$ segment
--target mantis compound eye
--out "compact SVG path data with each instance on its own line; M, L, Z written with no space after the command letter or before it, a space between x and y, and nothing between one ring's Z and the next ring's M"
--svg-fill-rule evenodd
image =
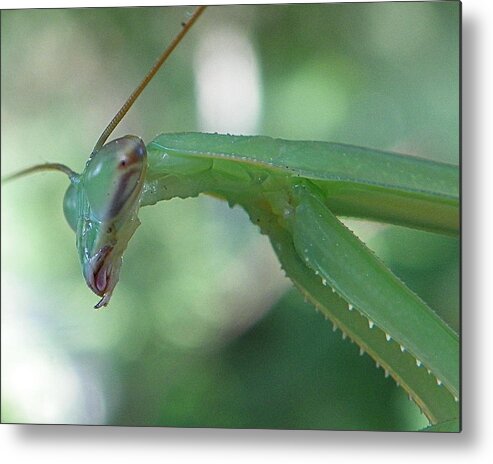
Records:
M71 228L74 232L77 230L78 212L78 191L76 186L72 182L66 192L64 197L63 204L63 210L65 218Z
M141 190L146 164L146 147L140 138L133 136L127 136L112 141L105 145L89 159L83 174L83 183L92 214L100 221L105 221L113 219L122 214L132 207L132 201L136 192Z
M147 167L147 156L145 146L140 138L133 136L126 136L109 142L91 156L81 176L78 188L80 192L79 221L77 227L77 244L84 276L89 287L102 298L96 307L106 306L118 281L123 254L129 241L139 224L137 215ZM70 224L71 212L71 194L69 189L66 195L67 220Z

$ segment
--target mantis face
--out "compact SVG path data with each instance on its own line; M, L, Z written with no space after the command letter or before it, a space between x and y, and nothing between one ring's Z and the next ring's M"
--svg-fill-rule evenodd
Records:
M147 169L147 155L145 145L139 137L129 135L112 141L103 145L147 85L203 12L207 6L198 6L187 20L183 23L180 30L110 122L99 138L82 174L78 175L67 166L59 163L46 163L28 168L3 178L2 182L12 180L32 173L44 171L60 171L69 177L71 183L64 197L64 213L67 221L76 234L76 241L83 274L88 285L101 299L95 308L106 306L118 281L123 254L131 237L140 223L137 217L141 194Z
M142 140L135 136L126 136L109 142L91 156L82 174L73 180L65 195L64 202L64 212L68 223L76 233L78 251L84 277L87 284L95 294L102 297L96 308L106 306L118 281L123 254L131 237L140 223L137 216L147 167L147 156L145 146Z

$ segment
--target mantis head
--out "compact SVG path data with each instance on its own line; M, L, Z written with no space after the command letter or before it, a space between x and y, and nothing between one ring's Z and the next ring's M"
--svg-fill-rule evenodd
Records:
M123 254L131 237L140 223L137 216L147 167L147 155L144 143L139 137L129 135L104 144L112 132L147 85L206 8L206 6L198 6L186 22L182 23L182 28L154 64L141 82L128 98L100 136L82 174L78 175L65 165L57 163L48 163L31 167L4 178L2 182L13 180L31 173L54 170L64 172L69 178L71 183L64 197L64 213L68 223L75 232L79 258L86 283L101 299L95 308L106 306L118 281Z
M140 202L140 196L144 182L147 165L147 156L145 146L142 140L135 136L126 136L107 143L90 157L82 174L73 178L64 198L64 213L68 223L76 233L77 248L84 277L87 284L93 292L102 298L95 307L99 308L108 304L119 277L123 254L131 237L140 223L137 216Z

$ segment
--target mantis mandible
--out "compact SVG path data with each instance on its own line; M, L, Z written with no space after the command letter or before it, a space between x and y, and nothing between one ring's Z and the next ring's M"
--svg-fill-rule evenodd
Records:
M30 168L14 175L9 179L44 170L57 170L66 174L71 182L64 199L64 214L76 237L79 258L86 283L99 298L96 309L108 304L118 282L123 254L139 223L138 208L176 197L185 198L207 193L244 207L254 224L268 235L286 273L302 293L339 328L375 359L413 398L433 424L458 418L457 399L459 395L458 359L458 336L427 305L401 282L336 217L349 216L413 227L453 235L458 229L458 171L455 166L353 146L326 142L290 141L268 138L192 133L159 135L146 146L140 138L130 135L105 143L113 130L148 83L205 9L199 6L99 138L82 173L78 174L62 164L51 163Z

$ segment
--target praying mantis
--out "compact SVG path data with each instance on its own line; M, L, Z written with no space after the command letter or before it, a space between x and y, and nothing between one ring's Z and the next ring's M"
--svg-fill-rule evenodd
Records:
M458 227L458 169L451 165L342 144L306 141L291 141L266 137L192 133L161 134L146 145L136 136L127 136L105 143L112 124L97 143L81 175L60 164L44 165L37 169L57 169L68 175L71 182L64 199L65 218L76 234L80 260L86 283L100 298L97 308L108 304L118 281L122 256L139 223L138 216L139 208L177 197L186 198L206 193L243 207L251 219L269 239L287 275L311 303L380 364L409 394L433 424L445 424L458 419L459 375L459 337L427 305L392 274L367 247L338 220L337 216L349 216L408 226L445 234L456 234ZM183 35L190 29L203 10L198 8L182 29Z

